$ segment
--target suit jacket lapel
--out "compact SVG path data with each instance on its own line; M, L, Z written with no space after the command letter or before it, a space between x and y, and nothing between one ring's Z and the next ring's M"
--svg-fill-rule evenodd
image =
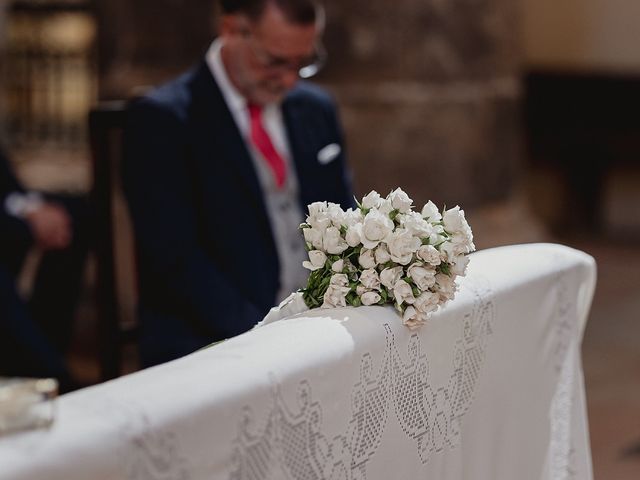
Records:
M226 161L233 162L233 168L228 169L234 174L240 177L247 187L247 191L252 197L253 203L262 204L263 194L248 150L222 94L207 65L204 61L195 77L193 89L194 93L194 118L197 123L194 127L198 140L198 146L209 151L213 156L221 154L212 150L216 148L224 148L228 155Z
M217 185L217 188L237 188L241 190L229 194L243 199L254 208L256 221L260 224L271 249L275 252L275 245L265 206L263 193L248 149L219 88L206 62L202 62L194 78L193 85L193 123L192 128L195 148L199 150L198 157L207 161L222 156L222 161L215 162L216 166L226 169L224 174L212 173L212 180L223 184L229 176L238 180L225 185Z
M283 117L290 145L291 153L296 171L299 187L299 199L302 210L305 212L309 201L313 196L312 192L318 180L313 181L311 169L315 161L314 157L315 153L312 133L309 129L310 124L305 118L305 110L299 103L287 98L282 104Z

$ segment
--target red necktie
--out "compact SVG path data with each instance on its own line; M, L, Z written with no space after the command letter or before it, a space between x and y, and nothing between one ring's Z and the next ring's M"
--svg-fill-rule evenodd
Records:
M248 104L251 127L251 139L256 148L258 149L269 165L279 188L283 186L286 179L286 166L283 159L274 147L268 134L263 126L261 117L262 111L262 107L254 104Z

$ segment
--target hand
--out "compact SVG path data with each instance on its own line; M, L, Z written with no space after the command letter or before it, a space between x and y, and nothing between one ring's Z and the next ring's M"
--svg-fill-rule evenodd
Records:
M54 250L63 249L69 246L72 236L71 220L65 209L54 203L46 202L40 206L27 214L25 218L31 229L35 241L38 246L44 250Z

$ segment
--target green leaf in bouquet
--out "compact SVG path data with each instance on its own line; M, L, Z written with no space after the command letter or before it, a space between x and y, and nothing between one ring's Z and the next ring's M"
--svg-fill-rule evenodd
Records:
M306 305L310 308L315 308L321 306L321 302L308 291L307 290L303 290L303 299Z
M345 252L347 252L345 256L342 258L346 259L349 259L354 256L359 257L361 251L361 247L359 246L355 246L357 247L352 247L348 248Z
M395 220L397 216L400 212L398 209L393 209L389 214L389 218L394 221L396 221Z
M387 303L389 299L389 295L386 288L384 287L382 287L380 291L380 294L382 303Z
M358 307L362 305L361 299L360 298L357 294L357 293L352 291L347 294L346 299L347 303L352 306L354 307Z
M446 262L442 262L437 268L436 270L448 276L452 275L451 274L451 264L450 264Z

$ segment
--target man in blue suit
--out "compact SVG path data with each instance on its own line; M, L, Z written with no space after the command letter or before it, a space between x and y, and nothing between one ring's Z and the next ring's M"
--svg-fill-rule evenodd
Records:
M191 72L131 103L125 134L124 186L133 220L137 249L142 364L147 366L174 359L210 343L242 333L255 325L274 304L305 284L306 274L301 265L306 256L303 237L297 228L306 214L306 205L315 201L332 201L346 208L354 203L345 160L342 132L333 100L319 88L299 79L315 72L323 58L320 40L324 21L323 12L314 0L222 0L220 35L211 46L204 61Z

